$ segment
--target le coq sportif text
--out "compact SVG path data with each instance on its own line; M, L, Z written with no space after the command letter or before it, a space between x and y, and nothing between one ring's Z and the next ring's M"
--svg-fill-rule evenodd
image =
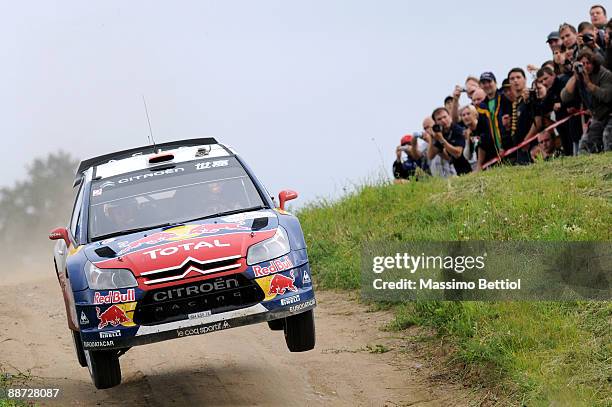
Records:
M373 272L379 274L387 270L405 270L413 274L418 270L431 269L431 270L448 269L453 270L458 273L462 273L467 270L482 270L485 266L486 253L480 256L428 256L423 253L419 255L415 256L408 253L397 253L393 256L373 256L372 267Z

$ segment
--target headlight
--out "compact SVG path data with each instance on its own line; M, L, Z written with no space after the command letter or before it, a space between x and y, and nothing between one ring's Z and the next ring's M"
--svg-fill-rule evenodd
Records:
M247 264L252 265L277 258L287 254L290 252L290 246L287 234L283 227L279 226L274 236L271 238L259 243L253 245L248 249L247 256Z
M134 276L129 269L99 269L90 262L87 262L85 266L85 275L90 289L99 290L115 289L132 287L136 287L138 285Z

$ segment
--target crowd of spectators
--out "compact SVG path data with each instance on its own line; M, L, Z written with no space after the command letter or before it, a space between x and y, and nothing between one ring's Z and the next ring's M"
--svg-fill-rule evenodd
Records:
M590 7L590 21L581 22L577 28L565 22L546 37L552 58L539 65L528 65L525 69L517 67L510 70L499 86L494 72L484 72L479 77L468 76L463 86L457 85L450 96L444 98L444 103L423 120L421 131L406 135L400 141L393 166L394 177L399 180L408 179L421 172L443 177L479 171L501 163L516 165L527 165L539 159L546 160L561 156L596 153L612 150L612 19L608 20L606 10L601 4ZM465 92L471 104L459 106L460 95Z

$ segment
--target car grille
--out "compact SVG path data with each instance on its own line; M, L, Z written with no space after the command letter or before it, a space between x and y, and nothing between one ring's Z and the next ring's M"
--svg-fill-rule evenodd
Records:
M183 285L148 291L143 300L139 301L135 311L133 321L140 325L151 325L186 319L192 314L209 311L211 315L247 307L258 303L264 300L265 296L260 287L253 281L240 274L230 275Z
M193 272L203 275L218 273L237 269L241 267L240 260L240 255L225 257L203 261L199 261L192 259L178 267L159 270L155 270L141 273L140 277L144 278L144 285L151 285L169 282L179 280L184 278L189 274Z

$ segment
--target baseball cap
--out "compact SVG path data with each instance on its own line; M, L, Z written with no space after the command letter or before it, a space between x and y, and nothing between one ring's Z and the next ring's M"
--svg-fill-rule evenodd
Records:
M406 134L408 135L405 135L401 138L400 143L402 145L410 144L412 139L412 135L410 134Z
M554 31L550 33L547 38L547 43L551 41L552 40L559 40L560 38L559 33L558 31Z
M503 80L502 84L502 88L510 87L510 84L508 79L507 78Z
M485 72L481 74L480 77L479 81L481 82L486 81L493 81L497 82L496 79L495 75L491 72Z

